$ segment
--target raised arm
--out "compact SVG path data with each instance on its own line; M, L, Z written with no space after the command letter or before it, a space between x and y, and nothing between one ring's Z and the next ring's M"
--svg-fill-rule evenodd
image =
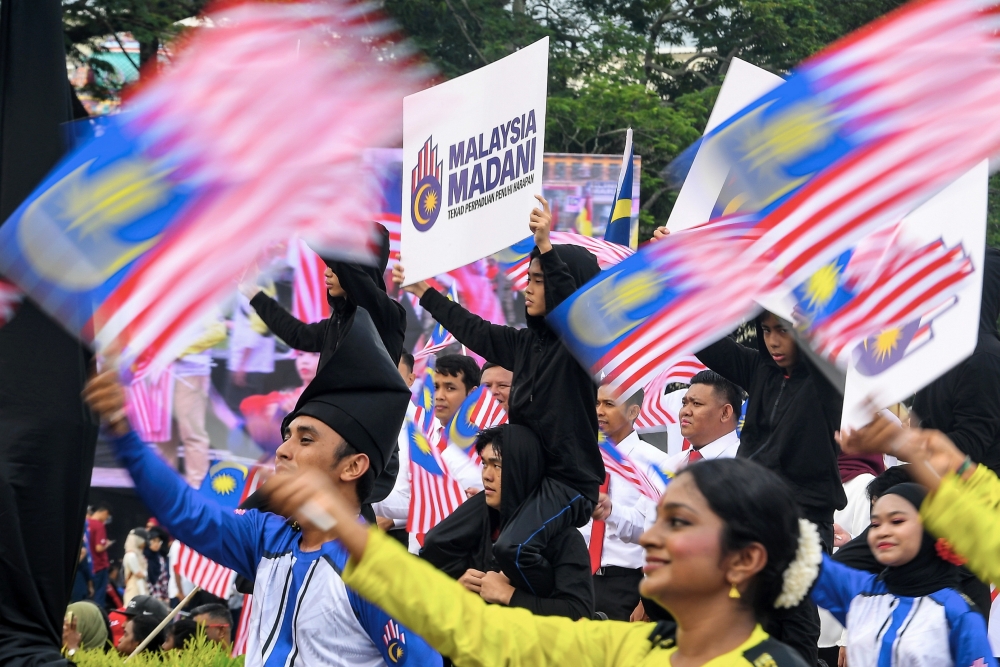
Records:
M696 357L710 369L746 390L751 387L753 378L757 371L763 363L759 352L748 348L726 336L696 353Z
M514 369L519 338L524 330L519 330L509 326L493 324L470 312L458 304L448 299L432 288L428 288L420 299L420 304L448 331L461 343L487 360L509 369Z
M819 606L830 612L842 625L846 625L846 616L852 600L858 595L871 590L871 585L876 577L870 574L856 570L833 560L828 555L824 554L819 576L811 592L812 600Z
M131 428L124 414L124 394L114 371L108 371L93 378L86 386L84 395L91 408L101 416L104 423L113 429L111 443L119 460L128 470L140 498L158 520L177 538L203 555L247 577L253 577L258 562L262 556L261 539L265 517L252 509L241 516L224 509L195 491L165 462L145 444Z
M295 349L307 352L322 352L328 322L324 321L311 324L307 324L294 317L276 301L260 290L250 301L250 305L254 308L269 330L291 347Z
M349 506L324 476L307 471L297 476L277 475L268 482L267 490L275 506L303 521L319 513L335 521L333 531L352 556L341 576L347 585L425 639L432 647L458 664L520 666L571 665L578 667L638 664L652 650L648 638L653 628L653 624L578 621L557 617L538 617L523 609L491 605L427 563L408 555L401 545L376 529L368 530L353 520Z

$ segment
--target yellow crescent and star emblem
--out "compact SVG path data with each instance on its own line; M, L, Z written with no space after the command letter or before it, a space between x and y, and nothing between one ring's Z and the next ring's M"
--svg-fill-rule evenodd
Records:
M662 276L649 268L624 275L618 274L602 280L585 291L574 301L569 311L567 321L572 332L583 344L595 348L605 347L642 324L648 316L636 316L636 312L662 298L665 286Z

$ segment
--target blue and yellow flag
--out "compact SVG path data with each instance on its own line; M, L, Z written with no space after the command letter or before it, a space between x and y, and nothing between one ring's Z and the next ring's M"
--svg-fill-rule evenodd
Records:
M637 225L634 234L632 227L632 196L633 190L634 160L632 138L632 129L628 128L626 136L626 142L620 174L612 208L604 235L605 240L635 249L637 245Z
M444 472L439 464L431 449L432 445L429 442L425 434L411 422L407 422L407 433L409 448L410 460L417 465L429 473L438 476L443 476Z
M475 444L475 440L481 429L473 420L474 413L487 388L481 385L471 391L464 400L447 426L445 433L448 442L456 445L468 454Z
M421 385L416 397L415 403L417 407L421 409L417 426L425 433L429 432L433 424L434 414L434 382L433 369L427 368L421 380Z
M248 466L232 461L220 461L216 460L212 464L199 489L200 494L227 508L236 509L241 501L250 474L250 470Z

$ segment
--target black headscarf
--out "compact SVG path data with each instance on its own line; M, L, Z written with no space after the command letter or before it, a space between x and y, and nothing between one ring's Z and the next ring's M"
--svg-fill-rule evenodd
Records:
M959 568L941 558L935 549L936 539L924 529L920 550L910 562L899 566L887 567L880 576L891 593L898 596L913 597L925 596L945 588L957 588L959 583ZM897 495L905 499L918 511L926 495L926 490L920 485L913 483L904 483L893 486L880 496Z
M485 501L485 493L481 492L460 505L454 512L427 533L420 556L454 578L460 577L469 568L485 571L496 570L492 553L494 534L502 528L520 506L542 481L545 471L541 444L532 430L522 425L503 425L499 446L502 463L501 490L501 507L499 511L489 507Z

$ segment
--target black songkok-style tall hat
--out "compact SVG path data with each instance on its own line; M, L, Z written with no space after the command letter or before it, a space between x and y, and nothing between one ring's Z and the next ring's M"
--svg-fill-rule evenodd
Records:
M282 422L282 433L294 418L301 415L313 417L330 426L358 451L367 455L370 461L369 473L376 476L382 472L391 455L406 413L410 392L384 347L369 314L360 307L336 351L317 372L316 376L303 392L294 409Z

